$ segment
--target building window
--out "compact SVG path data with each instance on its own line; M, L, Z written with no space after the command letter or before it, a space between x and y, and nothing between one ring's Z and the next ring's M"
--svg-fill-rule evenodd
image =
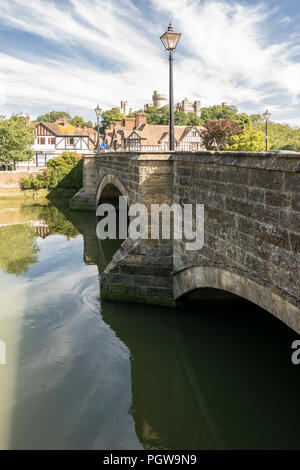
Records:
M41 145L45 145L45 137L39 137L38 140L38 144Z
M141 150L141 140L139 139L137 139L129 138L126 144L126 150L133 151L137 151Z
M55 145L56 141L56 139L54 138L49 138L48 141L49 144L54 145Z
M194 137L198 136L198 132L195 130L194 129L191 133L192 136Z
M69 137L67 138L66 139L66 144L69 145L74 145L74 139L73 137Z

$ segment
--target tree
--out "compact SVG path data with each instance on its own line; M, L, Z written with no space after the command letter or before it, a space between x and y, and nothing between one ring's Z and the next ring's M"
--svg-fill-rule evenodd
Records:
M186 126L187 124L188 118L187 114L180 110L178 110L174 112L174 124L177 125Z
M259 152L264 151L265 147L265 141L264 132L260 131L256 129L252 126L248 126L243 129L240 134L231 136L230 142L223 147L224 150L237 151L244 151Z
M70 114L64 111L52 111L47 113L46 113L37 117L36 121L39 122L48 122L53 123L59 119L63 117L66 117L67 119L71 119L71 118Z
M150 107L146 108L145 112L147 115L147 122L148 124L157 125L168 125L169 121L169 110L168 106L164 106L160 108L158 108L155 106L148 106Z
M220 149L230 142L230 138L234 135L239 134L242 130L240 126L230 118L227 118L214 121L209 121L204 124L203 128L200 132L203 142L207 150L214 148L213 143L215 139L219 150Z
M47 163L47 169L45 173L36 176L30 175L22 179L22 189L27 190L38 190L43 188L52 189L60 187L61 188L72 188L77 189L81 188L83 183L82 166L82 156L76 153L66 151L61 153L61 155L51 159Z
M277 123L271 121L268 124L269 148L272 150L285 150L300 151L300 128L295 128L287 124ZM262 122L258 122L254 123L254 127L259 130L265 133L265 122L261 121Z
M165 106L158 108L154 106L149 106L145 111L147 118L147 123L154 125L169 125L169 107ZM191 112L189 113L185 113L179 109L174 112L174 125L188 126L201 125L203 121L196 114Z
M203 124L203 120L194 113L190 112L186 114L186 125L189 126L200 126Z
M110 110L104 111L102 114L102 125L104 129L108 128L115 122L121 121L123 120L125 116L120 112L118 108L113 108Z
M201 118L204 122L209 121L217 120L220 119L224 119L228 117L232 119L237 115L237 110L236 106L228 105L224 103L223 105L214 105L209 107L203 108L202 109L201 114Z
M262 115L260 114L253 114L249 116L251 121L253 124L257 122L262 121Z
M26 121L24 117L17 115L12 115L11 119L5 119L5 117L0 117L0 162L5 165L6 169L7 169L9 165L14 165L18 161L22 161L29 160L34 153L31 147L34 141L35 137L31 126L26 125Z
M231 118L239 124L242 129L245 127L250 125L251 121L250 117L245 113L239 113L241 114L237 114Z
M70 124L77 128L82 127L86 127L91 128L93 127L93 123L90 121L84 121L84 119L80 116L75 115L70 121Z

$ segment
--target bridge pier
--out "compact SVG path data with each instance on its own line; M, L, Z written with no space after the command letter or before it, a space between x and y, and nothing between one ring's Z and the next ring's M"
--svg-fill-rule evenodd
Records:
M145 303L161 305L174 305L173 292L173 280L171 274L173 267L172 247L167 245L153 245L128 239L122 245L102 274L100 283L101 285L101 298L104 299L121 301Z

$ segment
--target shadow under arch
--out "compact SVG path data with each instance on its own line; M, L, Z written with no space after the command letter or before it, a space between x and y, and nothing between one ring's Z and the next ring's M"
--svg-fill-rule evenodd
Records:
M105 203L114 206L116 213L116 221L117 235L116 239L109 239L111 238L101 239L97 237L98 253L98 260L102 261L98 263L99 275L101 275L114 256L118 251L124 241L127 237L124 238L124 232L128 232L128 199L126 209L119 206L119 197L128 197L128 191L119 179L119 178L112 174L106 174L101 180L98 186L96 196L96 209L101 204ZM125 210L127 216L121 220L124 222L120 222L120 213ZM127 225L121 232L119 231L121 223L125 223L125 220ZM98 223L101 218L96 211L97 217L96 217Z
M203 296L208 299L211 292L214 298L237 298L245 299L257 305L275 316L296 331L300 332L300 314L299 309L292 297L269 285L262 280L248 277L245 273L232 269L230 270L214 266L192 266L175 273L173 277L174 285L174 300L178 302L181 299L187 294L198 289L204 290Z
M112 174L106 174L101 180L98 186L96 194L96 206L97 208L100 202L109 202L114 204L119 196L123 196L128 197L128 191L119 178Z

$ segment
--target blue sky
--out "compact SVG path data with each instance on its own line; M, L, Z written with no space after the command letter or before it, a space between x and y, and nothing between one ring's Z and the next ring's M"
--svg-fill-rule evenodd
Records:
M33 117L54 109L66 110L72 114L78 114L94 121L93 109L98 103L104 109L119 105L121 99L128 100L130 108L136 109L151 101L153 90L168 94L168 61L159 38L170 20L182 35L175 58L175 100L200 99L203 107L224 102L236 105L241 112L262 113L268 107L274 120L300 126L300 29L300 0L220 0L32 0L26 3L22 0L0 0L0 114L28 113Z

